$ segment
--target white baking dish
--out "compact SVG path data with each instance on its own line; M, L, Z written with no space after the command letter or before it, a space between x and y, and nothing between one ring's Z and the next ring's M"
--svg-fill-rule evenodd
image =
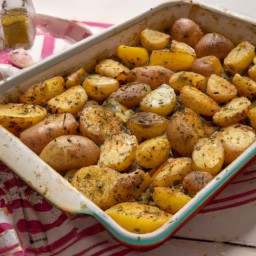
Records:
M8 78L0 84L0 103L16 100L18 95L33 83L38 82L56 75L63 75L83 66L90 72L98 60L109 57L115 54L117 46L121 44L134 45L138 43L140 31L148 27L154 29L165 29L170 27L174 20L180 17L188 17L200 24L204 31L214 31L224 35L236 43L246 39L256 45L255 25L256 21L233 13L189 1L180 1L163 4L128 21L109 29L97 36L93 36L77 43L64 52L55 55L22 71L14 76ZM249 162L256 155L256 143L246 150L243 154L224 170L202 190L166 224L154 232L142 235L130 233L122 228L93 203L82 195L56 172L46 164L35 154L4 128L0 127L0 160L7 165L27 183L46 198L53 204L64 211L75 214L83 213L93 215L119 240L125 244L134 248L146 248L158 245L174 233L190 218L197 212L231 180L245 164Z

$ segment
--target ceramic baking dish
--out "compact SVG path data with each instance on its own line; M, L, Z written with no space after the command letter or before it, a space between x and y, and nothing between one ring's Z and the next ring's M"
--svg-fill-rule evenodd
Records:
M11 101L15 101L18 95L32 84L57 75L65 75L83 66L90 72L98 60L113 56L119 44L136 45L139 41L139 34L144 28L161 29L169 28L176 18L183 17L188 17L200 24L205 32L212 31L219 32L232 40L235 44L245 39L256 45L256 36L255 31L256 21L233 13L190 1L179 1L162 4L134 18L113 27L100 34L81 41L72 46L68 49L26 69L12 77L8 78L0 84L0 103ZM122 228L92 202L83 196L56 172L44 162L35 154L4 128L0 127L0 160L7 165L27 183L53 204L67 213L76 214L89 214L95 216L118 240L127 245L137 249L154 247L161 243L176 232L186 221L194 215L232 179L244 165L254 158L256 151L256 142L216 177L203 189L184 207L177 213L163 226L154 232L147 234L134 234L127 231Z

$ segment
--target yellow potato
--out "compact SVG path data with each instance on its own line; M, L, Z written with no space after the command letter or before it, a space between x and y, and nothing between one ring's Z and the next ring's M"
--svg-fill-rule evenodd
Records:
M82 85L84 78L85 80L86 72L84 68L81 68L71 74L67 76L65 86L66 88L70 88L74 86L81 85Z
M138 112L129 118L127 122L128 127L132 133L133 134L137 137L138 141L140 141L143 139L147 139L154 138L154 137L162 135L165 131L167 127L168 123L167 119L157 114L149 112Z
M99 160L98 165L105 166L113 169L117 171L122 172L126 170L131 166L135 159L136 149L136 148L138 144L136 137L133 135L129 135L124 133L120 133L122 134L114 135L106 140L100 148L100 156Z
M255 64L249 68L248 73L249 77L255 81L256 81L256 64Z
M100 102L103 101L108 98L111 93L115 91L119 88L119 85L118 80L108 77L96 74L91 75L87 76L83 83L83 87L85 90L88 96L92 99Z
M46 117L47 113L46 109L40 106L36 105L24 104L14 103L11 103L7 104L0 104L0 124L8 130L16 135L18 135L20 131L32 126L44 119Z
M180 99L184 106L189 108L196 112L196 113L201 114L207 116L213 116L215 112L219 110L220 106L211 98L196 88L191 86L185 86L181 89L180 94Z
M174 71L178 71L187 70L191 67L194 61L196 56L194 50L188 45L184 43L173 40L171 45L170 50L165 49L163 50L156 50L152 51L150 58L150 63L148 64L152 66L156 65L159 65Z
M247 98L243 97L236 97L229 102L225 105L220 108L213 116L213 122L218 126L224 127L229 125L238 123L246 118L251 103Z
M78 86L74 86L66 90L66 91L59 95L53 98L48 101L47 106L48 110L52 113L63 113L67 112L71 113L75 115L82 109L86 102L88 98L88 97L84 89L79 84Z
M237 96L237 89L234 85L224 78L220 76L213 74L209 77L207 84L206 92L215 102L220 103L226 103L228 102Z
M172 215L156 207L140 203L134 202L126 202L114 206L107 210L106 209L106 213L117 222L120 226L129 231L133 233L143 234L152 232L156 230L167 222L172 216Z
M103 76L110 77L117 80L120 84L126 82L127 78L127 74L128 74L130 70L125 66L121 63L112 59L105 59L103 60L102 60L96 65L95 70L97 73Z
M140 166L146 168L156 168L168 159L170 152L170 148L171 150L170 144L167 138L165 137L160 136L150 139L149 139L143 142L137 147L136 152L136 163Z
M256 129L256 101L252 102L252 103L249 108L248 115L248 117L250 121L251 126L255 129Z
M252 63L255 56L255 47L250 43L246 41L239 43L229 54L228 54L224 60L224 64L227 70L234 75L234 74L238 73L241 74L245 72L251 63Z
M239 96L243 96L249 98L249 99L255 97L256 95L256 82L248 77L246 76L242 76L238 74L236 74L233 76L232 83L236 86L238 93Z
M173 112L174 109L176 104L176 95L174 91L171 87L166 84L164 84L159 87L148 94L141 100L140 105L140 109L145 112L151 112L164 116L166 116Z
M117 55L120 60L128 67L134 67L143 66L147 64L148 62L148 53L147 49L140 47L136 47L123 45L119 45L117 49Z
M42 159L54 169L59 172L66 171L73 169L77 169L98 163L97 162L99 157L100 151L99 147L91 140L85 137L77 135L62 135L49 142L43 149L39 155L41 159Z
M186 157L182 157L180 158L170 158L157 169L152 178L153 178L152 184L155 186L160 187L171 187L171 186L181 182L184 177L191 171L191 159Z
M140 40L143 47L150 51L154 50L161 49L165 48L169 42L170 38L170 35L154 30L149 29L147 28L142 31L140 36Z
M206 138L202 138L197 141L195 145L192 154L192 169L195 170L207 172L212 174L215 175L221 171L224 161L224 149L221 142L219 140L215 139Z
M163 210L169 213L174 214L177 212L187 204L191 199L192 198L182 192L181 191L170 188L162 187L155 187L153 193L152 192L152 197L157 206Z
M64 92L64 87L65 83L63 78L61 76L57 76L57 77L52 78L40 83L32 85L32 86L28 88L28 90L23 93L20 97L20 101L23 103L30 104L42 104L46 102L52 98Z
M114 113L100 106L91 106L86 108L81 112L79 125L80 131L82 135L91 139L97 144L102 144L105 140L113 135L115 135L121 133L121 125L120 118L116 117Z
M187 71L183 71L175 73L170 77L169 84L175 91L179 92L183 87L187 85L195 87L203 91L206 87L207 81L206 77L196 73Z

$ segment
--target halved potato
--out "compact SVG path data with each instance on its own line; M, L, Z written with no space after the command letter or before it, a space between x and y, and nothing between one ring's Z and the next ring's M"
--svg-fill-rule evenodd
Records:
M67 76L66 80L65 87L68 88L79 85L82 85L83 82L87 73L86 72L84 68L81 68L79 69Z

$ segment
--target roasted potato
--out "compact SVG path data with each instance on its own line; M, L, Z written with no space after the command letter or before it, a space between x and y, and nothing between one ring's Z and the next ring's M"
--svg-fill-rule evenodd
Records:
M130 135L123 133L121 133L117 135L114 135L108 139L101 145L100 150L100 156L99 160L98 165L108 167L120 172L122 172L128 169L133 163L135 159L136 149L136 148L138 144L136 137L134 135Z
M220 108L213 116L213 122L218 126L224 127L229 125L238 123L246 118L251 102L245 97L236 97L229 102L225 105Z
M47 101L56 96L64 92L64 88L65 82L62 76L57 76L40 83L32 85L32 86L27 89L20 97L20 102L28 104L36 104L40 105L47 102Z
M183 87L187 85L195 87L203 91L204 90L205 90L207 82L207 78L199 74L192 72L186 71L182 71L180 72L174 73L171 77L169 81L169 84L175 91L180 92L180 91Z
M11 132L17 135L23 130L32 126L39 122L45 118L47 114L47 110L41 106L28 104L13 103L9 103L7 104L0 104L0 125L1 125Z
M231 83L226 79L220 76L213 74L209 77L207 84L206 91L206 93L216 102L222 104L222 103L226 103L230 101L237 96L237 88Z
M85 137L77 135L63 135L58 137L51 141L44 147L39 156L43 160L48 164L54 169L59 172L64 172L72 169L76 169L84 167L95 164L98 162L100 151L99 147L91 140Z
M52 140L62 135L69 135L69 134L73 135L77 134L78 128L78 124L74 116L70 113L64 113L62 114L54 115L50 115L40 122L27 129L20 133L20 137L21 141L37 154L39 154L44 147Z
M195 47L195 50L198 58L211 55L216 56L218 59L223 60L229 53L234 47L234 45L229 39L222 35L218 33L207 33L199 40Z
M180 94L180 99L184 106L189 108L196 112L197 113L206 116L213 116L220 108L220 106L211 98L196 88L191 86L185 86L181 89Z
M103 101L108 98L111 93L115 91L119 88L119 81L110 77L100 75L96 74L92 74L92 75L87 76L83 83L83 87L90 98L99 102Z
M73 178L75 174L78 170L79 169L72 169L70 170L66 172L65 171L64 177L67 181L71 183Z
M98 145L102 144L105 140L113 135L115 135L121 133L121 123L120 118L116 117L114 113L100 106L91 106L86 108L81 112L79 126L79 128L82 135L87 137L93 140Z
M81 85L82 85L83 82L87 74L84 68L81 68L77 70L66 77L65 87L68 88L70 88L74 86Z
M151 89L149 85L143 83L139 83L135 82L134 83L130 83L125 85L121 87L110 95L109 100L115 100L119 102L121 104L128 108L134 108L139 105L140 101L150 92L151 92Z
M253 101L249 108L248 115L249 120L251 125L255 130L256 128L256 101Z
M176 95L174 91L169 85L165 84L164 84L159 87L148 94L141 100L140 105L140 109L145 112L151 112L164 116L166 116L173 112L174 109L176 104Z
M175 21L170 30L171 37L176 40L179 41L183 42L189 45L194 48L198 42L203 36L204 35L199 25L190 19L186 18L180 18Z
M142 234L153 232L166 223L173 215L162 210L157 207L144 204L135 202L126 202L114 206L105 211L106 213L117 222L120 226L129 231L133 233Z
M246 41L239 43L229 54L228 54L224 60L224 64L227 70L234 75L237 73L242 74L246 71L251 63L252 63L255 56L255 47L250 43Z
M150 29L147 28L142 31L140 35L140 40L143 47L150 51L161 49L165 48L168 44L171 36L165 33Z
M168 124L168 120L165 118L157 114L149 112L138 112L129 118L127 122L128 127L132 133L133 134L138 138L136 139L140 142L143 139L147 139L154 138L154 137L162 135L165 131Z
M256 81L256 65L255 64L248 69L248 74L251 79L255 81Z
M137 149L136 150L136 162L139 166L150 169L151 168L155 168L159 166L169 158L170 150L171 149L170 144L168 140L165 136L159 136L145 141L138 145Z
M63 113L68 112L75 115L82 109L88 99L88 97L85 90L84 90L82 86L78 85L79 86L74 86L68 89L61 94L51 99L47 102L47 107L49 112L52 113Z
M127 77L127 81L129 82L133 82L144 83L150 85L151 89L153 90L157 88L161 85L164 84L168 84L170 78L173 74L174 72L169 69L165 68L161 66L146 66L142 67L138 67L134 68L128 73Z

